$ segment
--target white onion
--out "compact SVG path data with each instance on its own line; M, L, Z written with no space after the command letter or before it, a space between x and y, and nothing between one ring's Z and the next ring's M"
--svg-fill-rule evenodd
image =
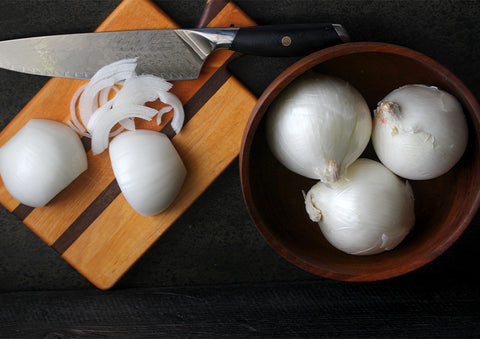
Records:
M135 211L145 216L157 214L167 208L178 194L186 176L186 169L180 157L168 137L163 133L147 130L125 131L113 139L109 147L109 152L113 170L117 181L125 198Z
M87 169L87 157L83 146L77 134L64 124L55 121L43 119L31 119L19 131L0 148L0 174L7 190L14 198L23 204L33 207L41 207L45 205L84 171Z
M137 64L135 59L123 59L105 66L98 70L86 85L82 94L79 99L79 113L82 122L86 127L91 116L99 106L99 93L105 90L109 90L115 87L115 85L129 78L136 76L135 69Z
M461 105L455 97L448 93L435 87L420 85L406 85L391 92L379 103L375 113L372 140L375 151L382 163L396 174L407 179L418 180L431 179L442 175L451 169L460 159L466 148L468 136L468 130L465 116Z
M334 77L317 74L312 72L302 76L293 82L279 94L267 112L266 133L268 143L273 154L285 167L298 174L325 182L334 182L342 176L346 168L360 156L369 141L372 129L370 111L367 104L361 94L346 81Z
M415 218L413 193L409 184L403 182L394 174L378 162L368 159L361 158L354 162L348 169L345 177L329 185L319 182L310 189L305 198L306 209L311 219L319 224L321 230L327 240L335 247L349 254L362 255L374 254L393 249L401 242L413 227Z
M171 123L172 128L177 134L181 130L184 120L183 104L174 94L168 92L173 85L163 79L152 75L135 75L136 59L125 59L103 67L95 74L89 82L77 90L72 99L70 109L72 120L68 122L71 128L81 135L92 138L92 151L94 155L103 152L108 146L109 138L113 137L125 130L135 130L134 118L150 120L157 114L157 125L161 123L162 115L173 109L174 113ZM158 110L145 106L146 102L151 102L158 99L166 105ZM117 92L113 99L108 98L113 91ZM111 129L119 123L120 127L113 131ZM77 117L77 104L79 118Z
M81 134L91 137L91 150L94 155L101 153L109 147L110 159L117 182L125 198L135 211L146 216L157 214L167 208L172 202L178 193L186 176L186 169L179 155L166 135L155 131L135 129L135 118L150 120L157 115L157 125L161 124L162 115L173 110L171 127L178 134L183 126L185 116L182 103L175 95L168 92L173 85L163 79L152 75L136 75L134 71L136 66L136 59L126 59L106 66L100 69L84 87L79 89L72 99L70 110L72 117L71 127ZM145 105L151 102L159 100L164 104L159 110ZM77 118L77 101L79 114L81 122ZM119 123L119 128L112 130ZM114 137L111 143L110 137ZM114 92L113 98L109 99Z
M159 98L159 94L171 90L172 84L161 78L151 75L141 75L139 76L131 77L125 81L122 88L115 97L114 106L121 106L127 104L143 105L147 102L155 100Z
M97 110L90 120L89 126L92 134L92 153L95 155L101 153L108 147L109 141L109 131L119 122L132 117L147 120L151 120L158 112L156 109L145 106L135 105L127 105L116 108L113 112L104 113L102 110Z
M70 105L70 111L72 120L71 121L67 121L67 124L75 131L79 134L83 136L89 136L89 134L88 133L79 120L76 113L76 107L77 103L87 84L83 84L85 85L80 86L74 94L71 100Z
M174 111L174 115L171 122L171 126L175 133L179 133L183 125L184 119L185 118L184 113L183 107L181 101L173 94L169 92L160 92L159 95L160 101L172 107ZM161 114L162 110L160 110L157 119L157 124L161 124Z

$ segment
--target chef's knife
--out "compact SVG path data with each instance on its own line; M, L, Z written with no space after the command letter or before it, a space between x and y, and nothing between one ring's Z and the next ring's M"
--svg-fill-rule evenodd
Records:
M224 48L247 54L267 56L299 56L306 55L322 48L348 41L348 35L343 26L336 24L299 24L291 25L258 26L241 28L203 29L177 29L141 30L57 35L10 40L0 42L0 68L26 73L56 77L89 79L103 66L122 59L137 58L137 72L157 75L169 80L181 80L194 79L198 77L204 61L215 49Z

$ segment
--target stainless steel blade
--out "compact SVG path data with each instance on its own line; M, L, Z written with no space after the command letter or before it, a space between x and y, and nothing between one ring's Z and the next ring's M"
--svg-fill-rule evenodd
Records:
M60 35L19 39L0 42L0 67L14 71L55 77L78 78L89 79L103 66L122 59L131 58L138 58L137 74L145 73L157 75L169 80L181 80L197 78L205 59L217 46L204 38L201 34L191 33L196 30L166 29L168 30L145 30L91 33Z

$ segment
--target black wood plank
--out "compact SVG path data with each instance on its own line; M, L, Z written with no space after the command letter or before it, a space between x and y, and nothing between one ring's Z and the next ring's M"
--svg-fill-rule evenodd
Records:
M428 289L415 284L381 283L366 283L362 284L340 283L326 280L321 282L279 283L248 285L232 285L174 288L126 289L106 292L95 290L52 292L17 292L0 294L0 337L5 338L147 337L152 338L177 337L213 338L222 337L320 337L476 337L480 336L480 311L478 290L472 294L466 286L460 286L452 280L439 282Z

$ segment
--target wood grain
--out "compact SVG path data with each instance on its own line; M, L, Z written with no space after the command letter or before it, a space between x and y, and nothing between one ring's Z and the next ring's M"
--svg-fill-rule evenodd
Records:
M470 284L446 276L435 283L434 289L418 279L413 281L397 280L384 284L338 284L326 280L291 283L217 285L193 287L129 289L112 290L107 293L96 290L19 292L0 295L0 337L5 338L250 338L318 338L327 337L356 338L371 337L416 338L420 336L430 338L478 338L480 334L478 319L480 310L478 289L472 289L473 279Z
M96 286L103 289L110 288L134 263L175 221L200 195L231 162L239 154L241 137L247 120L257 99L226 71L226 65L234 53L229 51L217 51L208 58L198 79L191 81L174 81L172 90L184 104L188 120L180 134L174 136L168 123L170 115L158 126L140 121L136 127L160 130L170 136L188 170L187 178L177 199L165 212L153 217L143 217L135 213L120 193L110 165L108 151L96 156L88 152L89 168L45 207L32 209L20 204L9 195L2 182L0 186L0 202L9 210L22 219L25 224ZM64 122L69 120L69 104L74 92L85 81L55 78L50 80L0 134L0 146L4 143L32 118L46 118ZM97 30L99 31L164 28L176 28L176 24L154 4L146 0L124 0ZM209 6L203 17L209 17L211 26L252 25L252 21L232 3L224 1L222 6Z
M434 60L418 52L399 46L381 43L359 42L335 46L314 53L302 59L283 72L265 91L259 99L250 119L243 140L240 158L242 188L249 211L257 227L270 245L281 255L296 265L310 272L334 279L354 281L369 281L391 278L412 271L435 259L453 244L469 225L480 205L480 105L470 91L454 74ZM310 221L305 211L303 199L300 192L309 190L316 181L304 178L289 171L274 158L267 145L265 134L265 116L268 107L280 91L296 78L308 70L339 77L347 81L360 91L373 111L377 103L391 91L405 84L425 84L439 87L457 97L462 104L469 126L469 139L467 149L462 158L448 173L436 179L421 181L409 181L414 191L416 223L412 231L401 244L394 249L377 255L365 256L348 255L332 247L322 235L317 224ZM361 156L375 159L375 154L368 149Z

